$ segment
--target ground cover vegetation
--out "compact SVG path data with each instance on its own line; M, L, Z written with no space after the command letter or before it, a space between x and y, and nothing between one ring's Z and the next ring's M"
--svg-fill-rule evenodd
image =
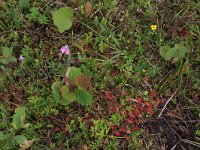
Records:
M67 149L76 150L97 150L101 149L110 150L119 149L158 150L163 149L170 150L197 150L200 146L200 25L200 3L196 0L82 0L0 0L0 149L5 150L25 149L40 150L62 150Z

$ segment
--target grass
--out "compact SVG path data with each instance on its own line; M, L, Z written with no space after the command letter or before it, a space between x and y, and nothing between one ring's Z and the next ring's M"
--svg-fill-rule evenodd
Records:
M200 5L197 0L185 1L153 1L149 0L135 1L122 1L112 0L90 1L92 8L91 13L86 18L85 9L86 0L66 1L49 1L45 0L39 1L21 0L17 1L3 0L0 4L0 117L0 149L18 149L23 142L15 139L17 135L25 136L29 144L30 149L105 149L109 150L116 149L196 149L200 147L199 121L200 111L199 102L200 96L199 92L200 78L199 72L200 52L200 41L199 16ZM91 77L91 84L89 91L93 97L93 104L84 107L78 103L74 102L64 107L57 102L52 95L51 85L56 81L62 81L68 68L68 58L60 53L60 48L66 44L70 47L71 55L70 65L79 68L83 74ZM64 6L70 6L74 12L72 28L61 34L53 23L52 12ZM17 130L13 126L13 119L19 107L26 107L24 124L29 123L26 127L21 127ZM181 52L177 54L167 54L173 57L165 61L166 55L161 55L160 50L164 46L168 46L167 51L178 45L176 50ZM151 30L151 25L158 25L156 30ZM24 57L25 61L19 61L20 54ZM4 49L11 52L4 55ZM188 52L183 54L183 48Z

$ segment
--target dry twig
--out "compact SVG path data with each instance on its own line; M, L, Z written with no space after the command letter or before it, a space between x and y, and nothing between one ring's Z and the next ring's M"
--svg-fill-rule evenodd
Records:
M160 118L163 112L166 108L169 102L170 102L177 92L179 88L171 95L171 96L166 102L163 108L158 116L158 118Z

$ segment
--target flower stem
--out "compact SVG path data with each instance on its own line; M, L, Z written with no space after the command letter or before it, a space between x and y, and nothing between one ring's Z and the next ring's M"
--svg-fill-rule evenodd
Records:
M71 52L67 55L68 57L67 58L67 62L66 67L67 65L66 73L70 67L71 56ZM62 83L64 83L64 78L65 80L66 72L65 75L64 75Z

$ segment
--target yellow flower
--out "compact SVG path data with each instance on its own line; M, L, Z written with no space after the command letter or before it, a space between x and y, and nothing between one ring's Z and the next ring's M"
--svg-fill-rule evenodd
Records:
M35 62L38 63L40 61L37 59L35 59Z
M151 30L154 30L152 31L157 30L157 25L151 25Z

